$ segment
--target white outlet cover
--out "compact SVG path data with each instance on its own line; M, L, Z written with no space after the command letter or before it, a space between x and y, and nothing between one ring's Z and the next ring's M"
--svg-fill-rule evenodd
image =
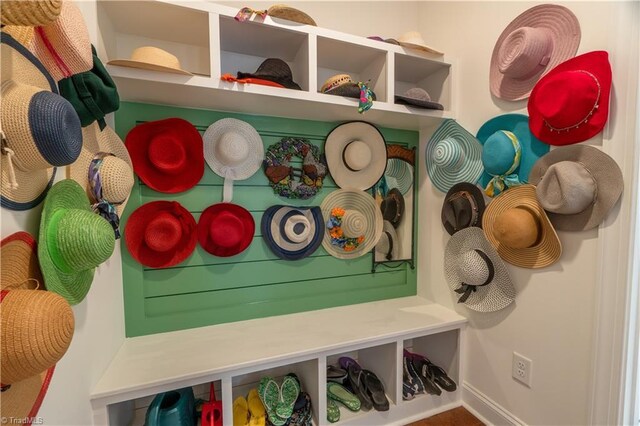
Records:
M530 388L532 387L532 360L531 360L516 352L513 352L512 371L512 377L516 380Z

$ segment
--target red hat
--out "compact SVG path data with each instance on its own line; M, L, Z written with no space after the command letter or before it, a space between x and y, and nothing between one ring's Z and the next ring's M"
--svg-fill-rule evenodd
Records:
M540 140L551 145L568 145L584 141L598 134L603 128L608 118L612 73L607 51L594 51L570 59L557 66L542 78L533 89L528 102L529 126L532 133Z
M229 203L219 203L211 206L202 212L198 224L198 240L200 244L208 253L221 257L227 257L237 255L246 249L250 244L254 236L255 226L254 220L249 211L238 205Z
M157 191L167 193L176 193L184 191L196 185L204 174L204 162L202 137L193 125L185 120L177 118L170 118L163 120L148 122L134 127L126 137L125 144L129 152L135 172L145 184Z
M182 205L174 201L154 201L141 206L132 213L128 219L125 230L125 239L126 245L132 257L141 264L155 268L160 268L173 266L185 260L195 249L197 239L195 218Z

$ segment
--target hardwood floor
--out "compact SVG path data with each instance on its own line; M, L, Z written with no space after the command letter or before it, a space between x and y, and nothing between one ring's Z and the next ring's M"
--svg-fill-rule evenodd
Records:
M484 426L484 424L463 407L459 407L422 420L412 423L406 426Z

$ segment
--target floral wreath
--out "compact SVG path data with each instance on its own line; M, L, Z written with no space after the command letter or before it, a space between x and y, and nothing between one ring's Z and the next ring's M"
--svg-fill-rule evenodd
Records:
M313 197L322 188L323 180L327 173L327 165L323 154L321 154L320 148L310 143L309 139L301 138L284 137L281 141L270 146L266 151L264 163L264 170L269 182L275 193L283 197L295 199L307 199ZM291 166L291 159L294 155L303 159L302 169Z
M359 247L365 240L365 236L364 235L354 238L345 237L341 226L343 217L345 213L345 210L339 207L334 207L331 211L330 219L328 220L326 225L329 230L329 232L331 239L331 244L342 248L343 250L348 252L353 251Z

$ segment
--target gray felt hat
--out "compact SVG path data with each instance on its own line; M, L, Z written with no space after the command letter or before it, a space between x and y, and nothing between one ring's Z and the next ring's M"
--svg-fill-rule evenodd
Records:
M427 91L423 89L418 87L414 87L405 92L404 95L395 95L395 103L399 103L429 109L442 110L444 109L442 104L432 101L430 96Z

